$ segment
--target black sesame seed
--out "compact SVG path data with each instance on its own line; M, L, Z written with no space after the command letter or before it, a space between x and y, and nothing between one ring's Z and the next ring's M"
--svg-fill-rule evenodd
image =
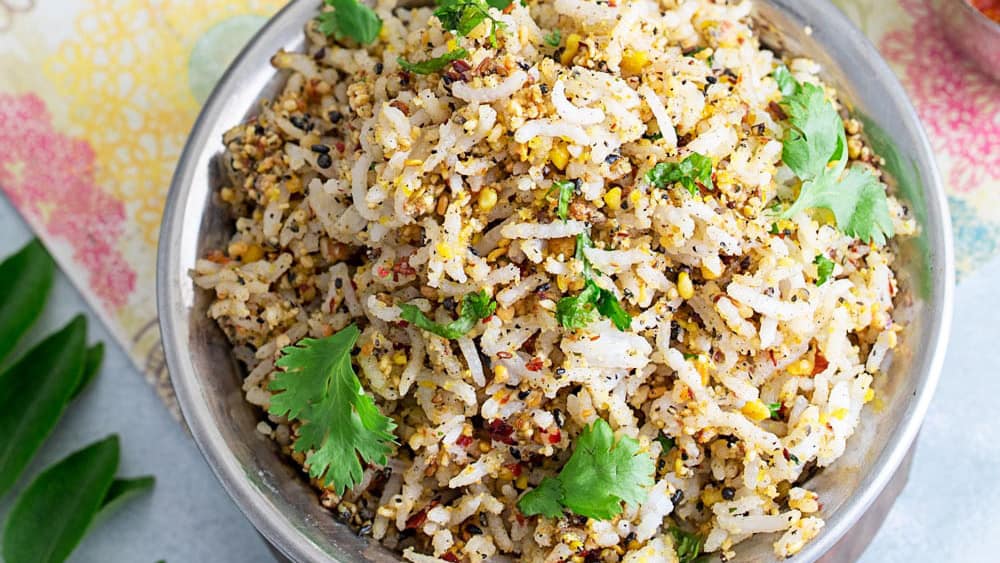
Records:
M735 489L732 487L724 487L721 492L721 494L724 500L733 500L735 497Z
M483 533L481 528L478 526L474 524L469 524L466 526L466 530L471 534L476 535L480 535Z
M326 54L326 50L325 46L319 49L313 56L314 60L320 60L324 58Z
M326 154L330 152L330 146L323 144L314 144L310 147L312 151L317 153Z
M528 390L523 390L519 392L518 392L517 396L519 400L521 400L525 399L530 395L530 391Z
M297 128L304 131L308 131L311 127L309 123L308 119L302 116L293 115L289 117L289 121Z
M706 77L706 82L707 80L708 84L713 84L717 83L718 79L714 76L710 75Z
M540 83L539 88L542 94L547 94L549 89L547 85L545 84L541 84Z
M330 167L332 164L332 159L329 154L320 154L317 158L317 165L321 168L325 169Z
M684 494L682 490L678 489L672 494L670 498L671 502L675 507L682 502L684 498Z
M381 62L379 62L375 64L374 70L375 74L379 75L383 72L384 68L384 64Z
M335 279L334 284L336 289L341 289L343 286L343 280L342 278L339 278Z
M613 154L609 154L605 159L605 162L610 165L613 164L618 161L621 157L620 155L612 153Z
M265 134L265 129L262 125L258 124L256 124L254 128L254 132L257 136L261 136Z
M338 111L334 110L329 112L328 117L331 123L338 123L344 116Z

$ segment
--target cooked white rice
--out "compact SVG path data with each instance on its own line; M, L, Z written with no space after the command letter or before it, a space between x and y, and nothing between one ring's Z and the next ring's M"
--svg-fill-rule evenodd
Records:
M781 59L758 44L749 18L750 3L701 0L529 1L492 14L507 25L494 48L483 24L465 38L446 33L429 8L394 9L394 0L379 0L382 37L368 48L345 48L308 26L306 53L277 53L272 62L289 73L286 88L253 120L226 133L228 182L219 195L237 220L231 242L196 265L195 282L216 295L208 313L224 328L247 369L246 400L266 408L279 350L307 336L324 337L354 322L363 330L355 362L364 387L396 424L400 445L388 468L369 467L361 485L341 498L326 490L320 498L336 515L414 561L676 561L668 526L700 531L707 551L735 557L737 544L757 533L774 533L774 552L789 557L821 530L822 499L807 488L809 475L839 458L873 394L871 385L902 327L891 319L895 289L892 248L876 248L842 234L818 213L778 222L767 210L776 196L794 194L795 178L781 163L783 125L774 112L780 94L770 74ZM619 435L634 437L659 462L648 499L612 521L524 517L514 504L523 492L559 470L582 426L605 418ZM585 254L601 274L596 283L618 295L635 319L625 333L604 319L578 332L561 328L552 313L559 298L577 293L583 283L572 237L588 230L596 245ZM399 304L412 302L434 319L452 319L461 296L482 289L496 298L500 309L463 338L449 341L401 322ZM694 151L712 157L716 189L692 198L684 189L653 189L642 176L657 162L677 161ZM461 46L469 60L426 76L400 72L397 56L421 61ZM577 180L579 188L565 223L556 217L553 180ZM851 160L878 169L855 120L846 119ZM289 451L297 426L271 415L261 429ZM819 83L820 67L806 59L785 61L799 81ZM890 197L895 232L911 234L915 225ZM818 253L837 263L830 282L816 286ZM514 430L508 441L488 430L496 420ZM557 28L563 36L559 48L547 46L542 37ZM780 420L762 418L760 410L782 403ZM324 168L314 145L328 146L332 164ZM663 454L660 433L675 439L677 447Z

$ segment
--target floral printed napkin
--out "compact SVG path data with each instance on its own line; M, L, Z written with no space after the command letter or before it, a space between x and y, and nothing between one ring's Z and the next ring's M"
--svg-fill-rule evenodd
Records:
M0 187L38 234L176 415L159 341L155 304L156 240L164 199L176 161L199 108L218 77L241 46L284 2L280 0L80 0L76 1L0 0ZM981 75L950 48L925 0L835 0L838 5L867 33L896 71L912 97L928 131L946 181L955 225L959 271L970 271L1000 250L1000 206L994 204L1000 185L1000 85Z

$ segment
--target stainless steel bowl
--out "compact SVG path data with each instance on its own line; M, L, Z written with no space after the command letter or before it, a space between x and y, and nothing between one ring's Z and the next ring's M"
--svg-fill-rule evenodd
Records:
M355 535L323 509L306 481L276 450L272 442L254 430L259 414L244 401L240 386L242 375L221 332L205 314L210 297L193 286L188 274L199 256L226 243L232 227L212 196L220 177L216 168L223 131L254 113L260 99L274 93L283 79L267 63L275 50L302 48L302 27L316 12L319 0L302 0L289 4L251 41L218 84L195 125L179 163L167 201L159 245L158 295L161 329L169 370L185 419L203 453L227 491L261 533L284 554L294 561L397 561L394 555ZM913 317L887 374L878 376L876 386L886 408L877 415L868 410L844 457L820 473L809 484L822 495L827 526L793 561L815 562L835 544L867 510L903 460L919 428L940 373L951 316L953 269L951 232L944 193L929 144L904 91L869 41L826 1L757 0L757 15L767 43L815 58L866 126L872 141L898 183L899 192L921 222L921 236L901 242L900 300ZM774 562L768 537L740 544L740 561Z
M933 0L932 5L944 32L954 44L972 63L976 69L1000 81L1000 23L991 19L974 7L966 0Z

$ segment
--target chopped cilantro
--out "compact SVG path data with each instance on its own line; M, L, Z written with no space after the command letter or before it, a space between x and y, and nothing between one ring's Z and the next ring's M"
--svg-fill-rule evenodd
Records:
M779 402L769 403L767 407L769 411L771 419L777 419L779 412L783 405Z
M676 442L674 438L667 436L661 431L656 439L656 441L660 443L662 447L661 455L669 452L676 446Z
M497 46L497 32L505 28L505 24L492 16L489 12L490 8L504 9L512 2L508 0L439 0L437 8L434 13L444 28L455 33L460 36L466 36L479 25L485 21L490 21L490 35L491 44Z
M714 188L712 177L712 162L710 158L698 153L692 153L679 163L666 162L657 164L645 174L646 180L655 187L664 188L675 183L681 183L692 196L698 195L698 184L709 189Z
M696 360L699 358L700 354L692 353L683 353L683 355L684 359L689 360Z
M829 209L833 214L838 228L844 233L868 243L883 244L894 232L884 187L870 171L862 167L856 167L846 170L846 136L843 124L835 108L826 98L823 89L812 84L800 84L788 73L776 71L780 86L786 94L781 103L788 117L789 125L783 140L783 161L803 182L799 195L795 202L781 214L781 218L789 218L807 209L816 208Z
M780 234L780 231L778 227L777 223L772 223L770 228L768 232L769 234L776 235Z
M560 325L566 328L575 329L583 328L596 321L599 314L609 319L621 332L630 329L632 319L630 314L626 311L614 293L597 285L592 279L593 268L583 252L584 248L594 246L586 233L581 233L577 238L576 252L575 257L583 263L583 273L586 280L582 291L575 296L564 297L556 303L556 318Z
M638 440L625 436L616 440L609 424L602 419L597 419L593 424L585 427L577 438L573 453L557 477L546 478L537 488L525 494L518 502L518 508L526 515L544 514L549 517L561 516L561 507L568 508L578 515L599 520L610 520L622 513L622 502L635 505L644 500L647 488L653 484L654 460L646 453L640 453Z
M544 34L543 39L546 44L552 47L558 47L561 43L561 34L560 30L556 29L545 35Z
M453 61L465 58L468 54L464 48L457 48L438 57L414 63L408 61L401 57L396 58L398 63L405 71L423 75L434 73L440 71Z
M834 269L835 263L824 255L822 254L817 254L813 262L817 267L817 286L822 286L828 280Z
M553 182L553 186L557 189L559 193L558 197L557 216L565 222L568 218L569 205L576 189L576 182L568 180Z
M331 486L338 495L360 483L363 473L362 459L366 464L385 465L396 441L393 432L396 426L392 419L381 414L370 396L364 392L352 365L351 352L360 333L355 324L328 337L320 339L305 338L293 346L285 347L276 366L282 369L268 386L272 393L268 412L273 415L299 421L301 425L293 447L294 451L306 454L305 463L311 477L322 480L325 486Z
M432 321L414 305L404 304L400 305L402 319L413 324L417 327L447 339L456 339L462 337L472 329L479 320L489 317L495 312L497 305L486 292L482 291L466 294L463 298L460 312L458 318L446 324L440 324Z
M781 65L773 71L773 76L779 87L779 89L783 96L792 96L798 90L798 84L785 65Z
M679 563L695 563L701 554L703 546L704 538L696 534L684 531L674 526L670 526L669 531L674 541L674 548L678 557Z
M382 25L382 21L372 9L357 0L324 0L326 5L334 8L334 11L326 11L319 14L316 19L319 31L328 36L333 36L338 39L348 37L363 45L372 43L379 35Z

